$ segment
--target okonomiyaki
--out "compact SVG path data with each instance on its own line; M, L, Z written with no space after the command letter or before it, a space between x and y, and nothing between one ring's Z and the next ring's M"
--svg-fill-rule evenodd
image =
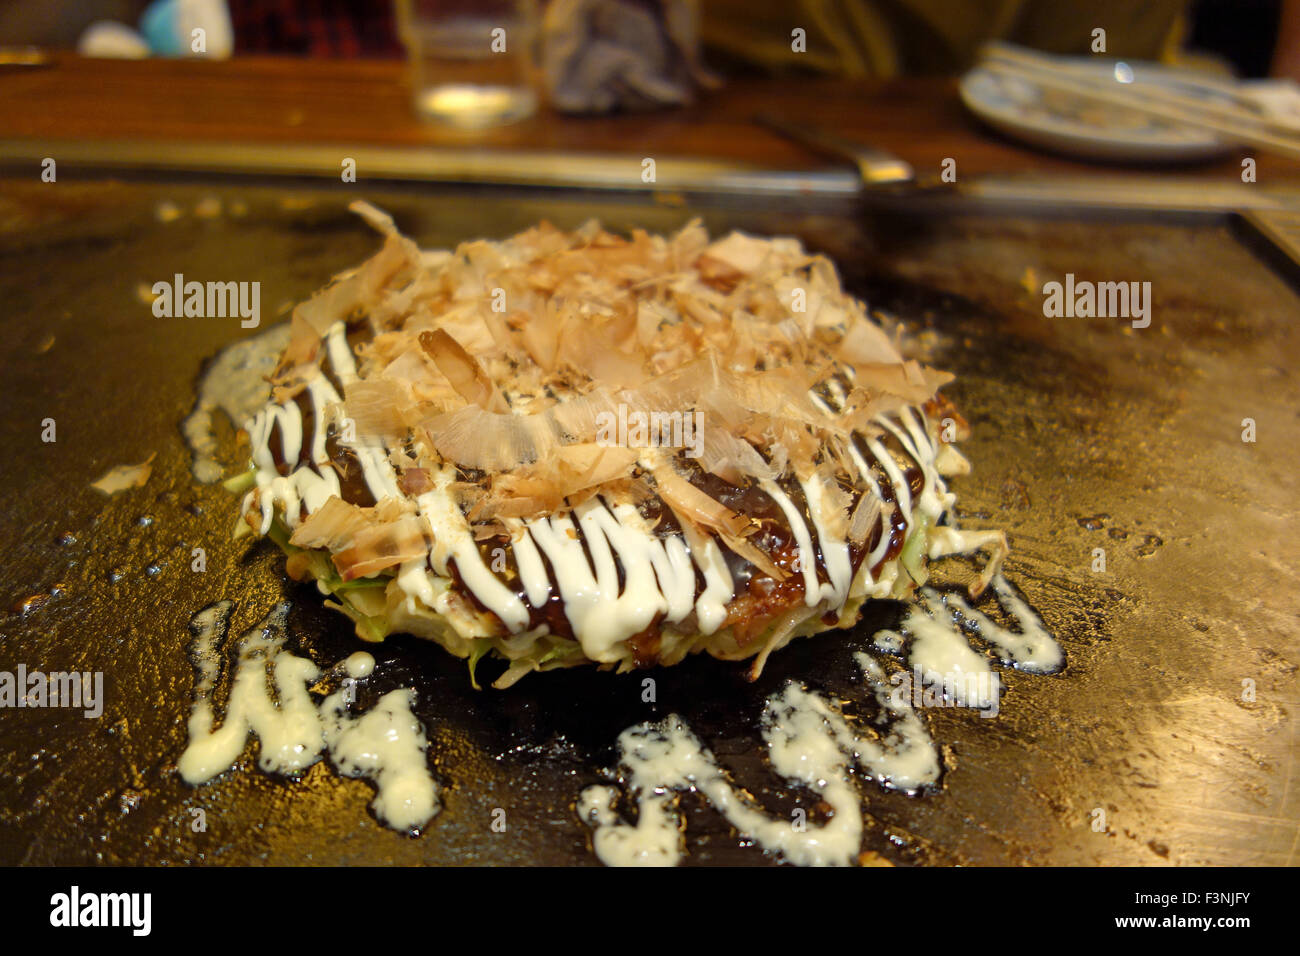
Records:
M959 531L944 478L969 470L954 445L969 428L939 389L953 377L903 357L898 339L843 290L833 263L788 238L761 238L736 232L714 241L698 221L670 236L610 234L593 221L569 233L544 223L504 241L468 241L453 251L422 251L374 206L352 206L385 237L379 252L296 308L266 406L245 426L251 444L250 470L226 484L245 492L237 532L269 536L286 552L290 577L315 583L367 642L404 632L434 641L475 667L485 655L506 662L494 686L505 688L527 673L590 663L620 670L675 664L697 651L750 664L755 677L769 654L796 638L853 625L867 599L903 599L927 579L927 562L954 553L986 552L978 592L996 572L1007 545L1001 533Z

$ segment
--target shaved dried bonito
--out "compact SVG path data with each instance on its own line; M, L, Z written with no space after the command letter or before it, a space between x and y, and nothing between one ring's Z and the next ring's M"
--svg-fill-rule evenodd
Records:
M968 469L951 443L966 436L966 424L938 390L952 377L903 357L894 339L842 288L833 264L788 238L765 239L737 233L712 241L698 221L669 236L610 234L593 221L569 233L544 223L503 241L472 240L452 251L422 251L379 210L359 202L352 207L385 237L378 253L294 309L289 340L272 377L272 399L246 426L253 450L241 512L247 529L278 541L294 578L314 581L367 641L401 631L433 640L474 666L487 654L508 664L493 686L507 687L525 674L591 662L620 670L678 663L692 652L752 662L755 677L769 654L795 638L853 624L867 599L905 597L925 581L929 559L982 548L990 554L977 591L995 574L1006 548L1001 533L958 531L944 478Z

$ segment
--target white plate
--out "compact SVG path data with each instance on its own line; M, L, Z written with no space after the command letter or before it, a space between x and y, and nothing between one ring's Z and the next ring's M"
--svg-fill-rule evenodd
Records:
M1006 135L1047 149L1087 159L1145 161L1186 161L1216 158L1232 152L1234 146L1213 133L1083 99L1072 94L1045 89L1033 83L1004 75L991 66L978 66L961 78L960 91L963 102L976 116ZM1104 76L1116 76L1118 71L1131 70L1132 83L1168 86L1187 96L1190 88L1179 81L1204 82L1204 75L1150 63L1079 58L1075 64Z

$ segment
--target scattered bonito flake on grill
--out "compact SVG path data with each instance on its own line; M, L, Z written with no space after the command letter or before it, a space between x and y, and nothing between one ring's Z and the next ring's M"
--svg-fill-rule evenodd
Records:
M110 469L99 479L90 486L109 497L122 491L145 485L152 474L152 462L157 452L151 454L144 462L134 465L117 466Z

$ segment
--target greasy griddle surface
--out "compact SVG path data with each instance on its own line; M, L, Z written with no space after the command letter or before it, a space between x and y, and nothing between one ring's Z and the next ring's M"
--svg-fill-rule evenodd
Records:
M545 217L568 228L595 214L615 229L671 230L698 211L710 227L794 234L838 260L850 289L926 328L935 363L959 375L948 391L971 421L973 474L953 482L968 526L1006 528L1013 548L1007 569L1065 644L1070 665L1060 677L1005 673L1009 691L995 720L957 709L924 713L947 765L941 789L913 798L865 783L866 847L897 863L1286 863L1295 856L1300 790L1291 780L1296 693L1296 449L1300 316L1294 291L1238 241L1228 223L975 216L956 207L905 216L861 209L745 206L686 208L482 192L309 191L240 186L6 183L0 192L1 516L0 669L103 670L108 704L98 721L64 709L0 711L0 863L594 863L574 799L612 762L617 733L639 720L680 712L754 797L777 813L811 802L765 769L757 722L765 697L792 677L844 698L848 710L872 717L851 658L876 628L898 621L898 605L874 605L858 629L800 642L774 655L758 684L745 683L740 666L700 658L656 673L658 704L641 703L642 678L582 670L530 677L508 692L471 691L463 662L408 637L376 646L377 674L360 693L363 707L394 686L414 686L446 806L416 840L387 831L367 810L372 788L319 764L296 783L257 772L251 745L236 771L195 790L176 777L193 679L186 651L190 615L220 597L238 601L232 635L257 622L278 598L293 601L288 647L326 667L359 647L346 620L323 610L316 591L288 582L274 547L229 540L236 501L218 488L195 485L179 430L204 360L245 333L234 319L156 319L136 290L181 272L189 279L261 281L263 322L377 248L377 238L344 208L358 194L392 210L402 228L428 247L509 234ZM1152 327L1133 331L1123 320L1043 318L1040 294L1021 285L1029 267L1029 286L1062 277L1153 282ZM764 862L695 796L686 796L688 863ZM149 485L106 501L88 486L108 468L158 454ZM209 195L246 204L244 216L196 217L195 205ZM24 616L7 605L58 584L62 592ZM184 214L164 224L154 208L167 199ZM57 420L57 443L40 442L42 419ZM1257 421L1258 443L1239 440L1244 417ZM206 548L207 573L192 572L190 552ZM1107 573L1092 573L1093 548L1106 549ZM506 832L492 831L494 809L506 810ZM1256 701L1241 700L1244 679L1256 682ZM1096 808L1105 809L1107 831L1093 832ZM207 831L193 832L196 808L205 810Z

